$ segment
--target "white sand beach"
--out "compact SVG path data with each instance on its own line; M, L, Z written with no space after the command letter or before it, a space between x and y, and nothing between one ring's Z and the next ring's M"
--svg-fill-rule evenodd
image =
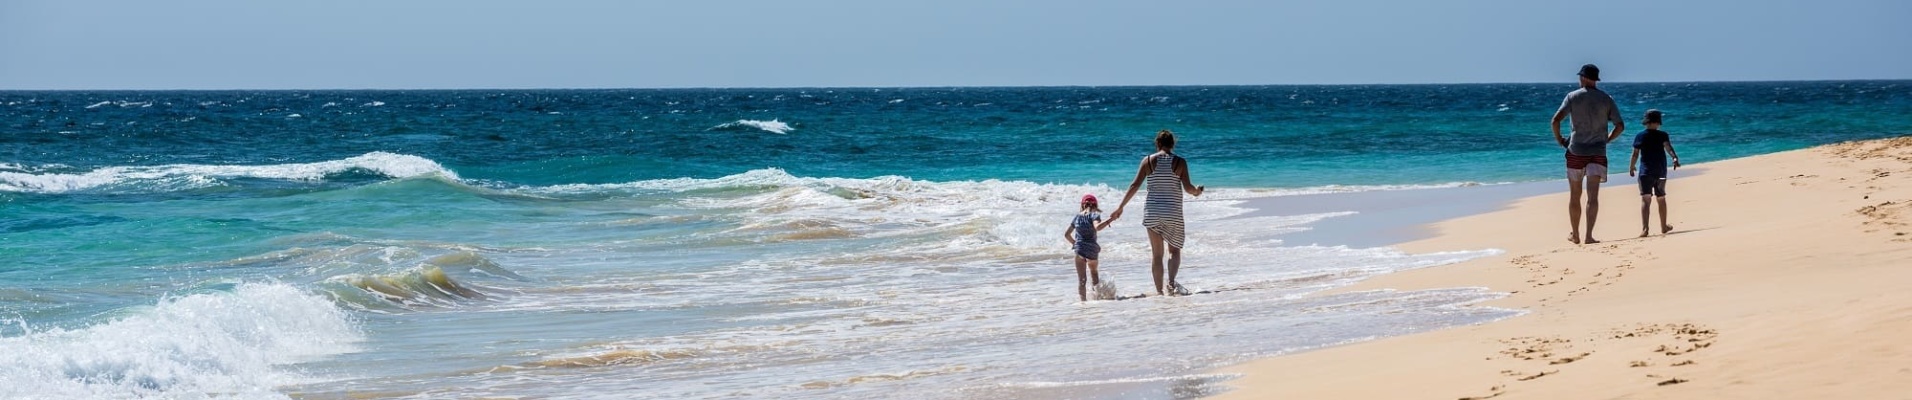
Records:
M1497 248L1505 254L1460 263L1381 276L1335 292L1484 286L1509 296L1477 305L1527 310L1527 314L1497 322L1372 341L1262 359L1221 370L1242 375L1220 399L1487 399L1912 398L1912 289L1912 160L1912 136L1832 145L1691 166L1705 172L1673 179L1668 186L1674 233L1639 238L1639 198L1631 176L1615 174L1604 188L1597 244L1577 245L1566 242L1565 191L1517 200L1509 208L1433 223L1435 236L1398 246L1413 252Z

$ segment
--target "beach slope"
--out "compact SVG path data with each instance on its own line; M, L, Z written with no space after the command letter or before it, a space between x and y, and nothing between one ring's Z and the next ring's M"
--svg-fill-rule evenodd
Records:
M1435 237L1401 245L1408 252L1500 248L1504 255L1378 277L1338 291L1397 290L1480 286L1511 295L1481 305L1528 310L1528 314L1498 322L1379 340L1263 359L1224 369L1243 375L1221 399L1485 399L1912 398L1912 251L1912 136L1840 144L1705 164L1701 175L1677 176L1668 185L1674 233L1640 238L1639 200L1633 178L1616 174L1604 189L1597 245L1568 244L1564 192L1522 199L1505 209L1436 223Z

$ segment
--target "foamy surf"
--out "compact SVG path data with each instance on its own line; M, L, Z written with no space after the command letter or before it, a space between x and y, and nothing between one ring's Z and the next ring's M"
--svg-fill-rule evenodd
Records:
M184 398L207 397L282 398L277 387L320 379L287 367L298 362L352 351L362 337L345 314L330 301L281 283L244 283L227 292L196 294L161 300L157 304L102 323L80 328L30 331L24 336L0 338L0 398Z
M737 395L782 398L880 397L906 390L928 398L1045 397L1057 388L1042 385L996 386L1000 382L1098 382L1086 386L1186 390L1199 386L1156 377L1191 376L1204 368L1256 356L1325 345L1381 332L1402 333L1501 318L1504 310L1458 307L1498 295L1477 289L1406 292L1367 292L1310 299L1307 294L1382 274L1493 255L1492 250L1410 254L1391 249L1282 245L1281 235L1353 212L1248 217L1239 200L1200 200L1187 203L1191 249L1181 276L1192 296L1155 298L1147 272L1148 249L1136 209L1103 234L1102 276L1111 283L1097 290L1098 301L1078 305L1066 248L1059 236L1083 192L1114 199L1119 194L1107 186L1043 184L1019 181L929 181L902 177L811 178L767 168L713 179L677 179L516 189L563 198L585 193L666 198L679 215L654 217L663 224L706 224L709 229L672 234L666 247L595 248L548 262L622 269L656 251L695 260L702 249L738 257L709 266L668 272L600 275L587 281L566 280L556 287L526 287L507 302L478 306L487 312L696 314L701 317L663 326L716 326L620 336L574 348L528 352L538 358L443 376L456 389L428 392L429 396L460 397L533 392L562 397L590 397L641 381L647 396L665 398ZM1194 333L1168 347L1156 339L1163 326ZM1137 348L1151 348L1148 358L1176 363L1122 363ZM557 390L538 384L554 380L576 383ZM733 382L714 386L694 382Z

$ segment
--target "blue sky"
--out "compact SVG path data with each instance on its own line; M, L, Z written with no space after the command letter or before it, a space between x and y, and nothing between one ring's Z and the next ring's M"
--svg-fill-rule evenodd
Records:
M1580 63L1599 63L1609 81L1671 81L1909 79L1912 70L1912 1L1880 0L1763 1L1543 1L1529 0L1381 1L871 1L351 1L88 1L8 0L0 3L0 89L281 89L980 86L1530 82L1570 81Z

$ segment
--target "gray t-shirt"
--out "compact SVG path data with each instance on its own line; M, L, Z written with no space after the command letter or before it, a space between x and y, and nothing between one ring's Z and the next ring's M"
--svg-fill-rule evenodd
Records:
M1559 110L1567 113L1571 120L1571 135L1569 139L1568 152L1580 156L1606 156L1606 147L1611 131L1607 124L1611 122L1617 127L1623 123L1615 101L1605 92L1596 88L1583 88L1567 94Z

